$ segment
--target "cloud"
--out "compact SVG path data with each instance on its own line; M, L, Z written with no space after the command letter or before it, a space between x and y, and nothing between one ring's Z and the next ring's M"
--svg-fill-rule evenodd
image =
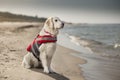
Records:
M80 19L82 19L81 22L82 20L85 21L91 21L92 18L94 19L92 21L96 21L96 18L98 21L98 19L102 21L102 19L107 21L107 19L110 19L115 21L120 20L120 5L119 7L120 3L120 0L0 0L0 10L13 12L16 13L31 15L35 15L37 14L39 16L54 16L52 15L57 16L55 15L65 18L66 20L70 20L70 18L75 20L80 21ZM78 17L80 18L77 18ZM107 18L104 18L105 17Z
M110 9L114 10L115 9L120 10L120 5L119 7L120 3L120 0L1 0L1 4L0 2L1 6L2 4L13 5L13 4L15 5L30 6L46 7L62 8L65 9L63 8L72 9L76 9L74 8L78 9L82 9L80 8L85 9Z

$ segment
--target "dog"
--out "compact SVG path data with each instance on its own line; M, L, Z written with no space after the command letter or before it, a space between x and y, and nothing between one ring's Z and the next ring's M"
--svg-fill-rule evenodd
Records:
M39 39L43 41L39 41L40 43L39 47L37 44L38 51L33 51L33 52L30 50L31 46L30 44L28 48L28 52L24 57L22 62L22 66L25 68L39 67L41 64L43 68L45 73L47 73L54 72L51 66L51 64L52 58L55 52L56 48L56 43L57 39L56 39L60 29L62 29L64 26L64 22L62 21L57 17L52 17L48 18L45 22L43 27L39 33L37 38L33 41L34 44L37 39L38 37L38 40L40 36L41 37L43 38ZM44 42L45 40L46 38L48 42ZM36 52L40 53L36 55L38 56L35 56L36 54ZM32 53L34 52L35 54ZM47 35L47 39L46 37ZM41 43L42 42L44 43Z

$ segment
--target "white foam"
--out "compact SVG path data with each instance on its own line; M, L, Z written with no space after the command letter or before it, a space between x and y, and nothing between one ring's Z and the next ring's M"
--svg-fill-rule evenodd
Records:
M59 44L65 47L78 51L78 52L81 52L81 53L87 53L88 55L89 53L94 53L90 49L87 48L85 48L85 46L81 46L78 41L78 43L76 43L76 39L81 39L77 37L77 38L75 38L75 36L70 36L69 34L66 34L65 35L61 33L58 35L58 38L59 40L57 42ZM79 45L79 46L76 46L76 45ZM72 42L72 41L74 41ZM75 42L73 43L73 42ZM69 37L70 36L70 37Z
M114 46L114 48L116 48L120 47L120 44L116 43Z
M76 45L80 46L80 45L78 40L79 39L74 36L70 36L68 37L72 40L70 41L76 44Z
M93 53L92 49L88 47L84 47L90 52Z
M71 39L71 43L72 42L79 46L81 45L82 46L86 46L90 44L86 41L80 39L80 37L72 36L71 36L68 34L67 34L70 39Z

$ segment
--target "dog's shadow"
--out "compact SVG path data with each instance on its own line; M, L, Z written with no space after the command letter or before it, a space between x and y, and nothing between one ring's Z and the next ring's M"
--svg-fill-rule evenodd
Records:
M44 74L53 78L56 80L70 80L70 79L58 73L53 72L55 73L51 73L47 74L43 72L43 69L39 68L41 69L37 68L31 68L30 70Z

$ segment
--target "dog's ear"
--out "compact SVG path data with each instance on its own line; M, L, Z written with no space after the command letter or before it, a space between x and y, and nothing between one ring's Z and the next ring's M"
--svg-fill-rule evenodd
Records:
M50 28L54 28L53 18L48 18L50 19L47 19L45 23L46 23L46 25Z
M46 25L49 26L50 26L50 20L49 18L46 22Z

